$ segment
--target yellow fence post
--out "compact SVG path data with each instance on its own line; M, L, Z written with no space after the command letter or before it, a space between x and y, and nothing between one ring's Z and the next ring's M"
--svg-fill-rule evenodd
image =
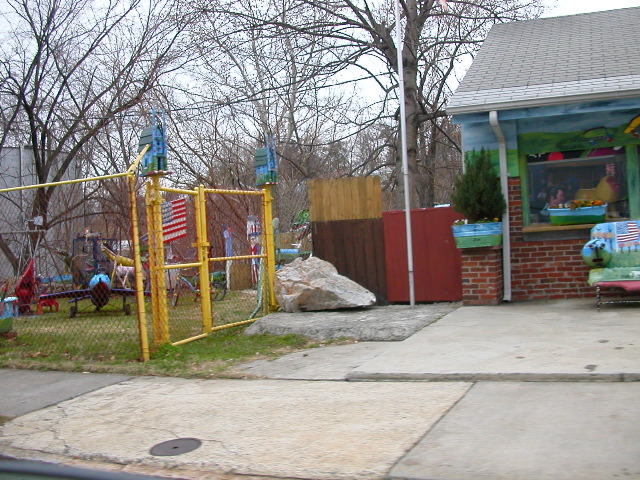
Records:
M275 269L275 246L273 228L273 220L272 207L273 199L271 193L271 185L266 184L262 188L264 193L263 200L264 228L263 226L266 254L266 280L265 284L267 287L268 305L269 311L277 311L278 305L275 295L274 287Z
M162 222L162 199L160 191L160 175L152 175L152 182L154 197L153 208L154 218L153 229L156 264L156 269L158 292L157 300L159 309L160 316L159 320L161 335L161 343L166 343L170 341L168 322L167 300L165 274L164 244Z
M150 359L150 355L144 299L144 276L141 258L140 240L138 219L137 202L135 188L135 174L129 174L127 177L129 189L130 201L130 207L132 223L132 232L134 265L135 293L137 305L137 311L142 359L145 362Z
M197 241L198 260L200 264L199 269L199 276L201 299L201 308L204 334L210 334L213 324L209 275L209 247L206 217L206 204L205 189L202 184L196 189L197 193L195 205Z
M166 289L164 262L164 251L161 208L162 200L158 176L154 174L151 178L151 183L147 183L147 208L149 248L149 272L151 283L151 291L154 331L154 341L156 346L170 341L168 325Z
M146 145L131 165L127 171L127 180L129 188L131 220L132 218L131 230L133 245L134 274L137 306L137 313L142 359L145 363L150 360L150 353L145 306L144 275L141 254L136 188L136 171L140 163L151 146Z
M145 196L148 232L148 249L149 281L151 296L151 306L153 326L153 331L154 345L161 345L161 331L159 321L160 315L157 301L158 293L157 277L154 273L156 263L155 254L155 248L153 248L152 228L153 224L152 187L150 182L145 183Z

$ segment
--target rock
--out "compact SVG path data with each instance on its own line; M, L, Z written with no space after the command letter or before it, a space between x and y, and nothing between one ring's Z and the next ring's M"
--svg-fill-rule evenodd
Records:
M401 341L460 307L460 303L443 302L439 303L419 304L412 307L405 305L374 306L369 308L355 309L344 309L336 311L303 312L299 313L281 312L270 313L250 325L243 333L249 335L262 334L283 335L294 334L317 340L326 340L346 338L369 342Z
M305 260L298 258L276 272L274 285L276 298L282 309L286 312L329 310L370 306L375 304L376 299L374 294L346 277L339 274L333 265L316 257L311 257Z

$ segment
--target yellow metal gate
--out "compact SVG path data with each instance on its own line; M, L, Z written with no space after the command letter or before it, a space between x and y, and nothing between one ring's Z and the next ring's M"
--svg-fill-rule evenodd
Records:
M191 190L161 188L159 175L149 175L145 182L146 226L148 234L148 269L140 233L145 213L138 210L138 177L135 172L150 147L145 146L127 172L95 177L0 189L6 205L12 200L11 195L24 195L29 191L55 187L61 196L59 210L66 208L65 199L72 204L82 204L82 185L101 185L104 191L124 192L129 200L120 199L119 206L128 211L131 219L131 253L129 258L114 253L111 257L114 274L118 266L134 267L134 281L125 288L130 301L135 300L137 323L126 295L115 312L99 312L61 321L71 311L66 298L81 292L86 298L82 302L91 305L85 290L75 284L63 287L57 301L50 300L56 307L55 312L43 311L37 295L33 300L38 304L23 306L38 311L39 315L16 318L12 325L21 342L14 347L15 355L50 355L62 358L113 358L149 360L151 350L167 343L176 345L206 337L214 331L253 322L257 317L277 308L273 287L275 268L270 185L265 185L262 190L245 191L198 188ZM171 196L188 199L192 208L189 217L195 240L193 246L194 258L166 261L164 252L166 244L163 234L162 207ZM262 249L259 254L250 254L248 237L237 230L248 212L254 212L261 225L259 232ZM235 238L239 251L230 256L221 252L213 235L222 231L222 223L230 223L232 213L236 223ZM247 286L237 282L240 270L247 267L247 262L261 272L260 281ZM57 233L62 243L53 246L65 245L77 227L64 225L56 230L42 230L42 236ZM227 267L223 289L217 270ZM10 284L10 278L4 278L5 288ZM239 208L242 198L249 199ZM12 212L6 208L5 217ZM100 226L109 221L105 217ZM89 243L89 234L84 239Z
M275 269L271 204L272 200L269 187L256 191L208 189L201 186L193 190L187 190L161 187L157 177L152 177L147 183L146 198L149 239L149 271L151 302L151 319L149 323L152 341L155 346L167 343L178 345L205 337L212 332L253 322L257 317L277 308L273 288L273 280ZM220 254L212 246L210 239L213 230L222 231L226 211L234 213L233 203L244 197L246 202L253 202L252 208L258 211L261 225L260 242L262 249L259 254L250 254L248 237L243 251L230 255ZM195 258L169 261L165 257L165 245L163 239L162 212L163 194L189 198L191 227L195 232ZM248 288L234 285L229 276L238 276L239 266L260 264L260 281ZM224 204L229 208L215 208L215 198L225 197ZM217 265L223 265L226 270L216 271ZM243 235L236 235L236 239L242 244ZM235 212L236 220L240 216Z

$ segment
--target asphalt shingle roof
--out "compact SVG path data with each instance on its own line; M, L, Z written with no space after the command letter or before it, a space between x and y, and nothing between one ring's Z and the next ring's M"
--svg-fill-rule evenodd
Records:
M594 100L640 96L640 7L500 24L493 26L472 64L450 102L447 111L452 114L476 112Z

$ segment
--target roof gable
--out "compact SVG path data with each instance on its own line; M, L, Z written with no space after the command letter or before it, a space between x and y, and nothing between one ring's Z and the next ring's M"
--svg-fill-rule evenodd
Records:
M447 110L452 114L563 103L575 101L617 98L640 95L640 6L616 10L500 24L493 26L474 61L451 100Z

